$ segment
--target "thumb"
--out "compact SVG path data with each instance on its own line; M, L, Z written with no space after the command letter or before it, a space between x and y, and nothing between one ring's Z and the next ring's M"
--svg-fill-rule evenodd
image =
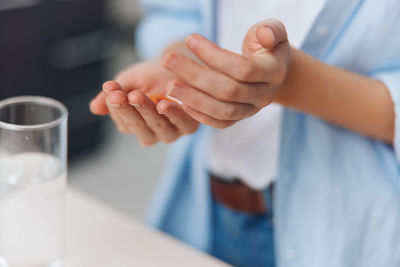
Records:
M273 19L263 21L256 26L256 37L260 45L264 48L269 50L274 48L284 43L288 42L287 32L284 25L280 21Z

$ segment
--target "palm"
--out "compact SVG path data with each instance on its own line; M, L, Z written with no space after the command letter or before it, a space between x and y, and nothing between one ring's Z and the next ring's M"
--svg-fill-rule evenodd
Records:
M145 95L160 94L166 94L166 85L169 81L175 77L172 73L163 68L159 60L152 60L150 61L146 61L133 65L122 72L117 76L115 80L121 84L123 90L128 93L134 90L138 90L142 91Z
M166 86L169 81L174 78L173 74L163 68L160 61L152 60L135 64L118 74L115 80L120 84L122 90L127 94L134 90L138 90L149 96L159 94L166 95ZM109 114L109 110L107 106L104 92L102 90L93 100L90 105L91 110L94 114L101 115Z

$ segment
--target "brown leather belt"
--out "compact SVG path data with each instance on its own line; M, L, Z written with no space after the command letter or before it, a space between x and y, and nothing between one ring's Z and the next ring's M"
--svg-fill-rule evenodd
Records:
M245 184L239 180L229 181L221 177L211 174L210 173L211 187L212 194L215 200L224 205L232 209L245 213L257 215L261 215L267 213L267 208L264 199L263 192L255 190L249 187Z

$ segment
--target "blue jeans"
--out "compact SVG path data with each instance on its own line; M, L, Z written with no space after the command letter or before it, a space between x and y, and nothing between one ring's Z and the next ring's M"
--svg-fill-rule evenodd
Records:
M216 257L235 266L242 267L275 267L275 261L274 239L273 216L273 208L272 197L268 188L264 193L266 204L268 208L268 212L264 215L251 215L233 210L213 200L213 235L212 254Z

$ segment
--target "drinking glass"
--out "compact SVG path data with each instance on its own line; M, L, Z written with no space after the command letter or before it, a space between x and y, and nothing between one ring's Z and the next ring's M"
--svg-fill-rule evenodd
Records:
M65 200L67 163L67 124L68 112L64 105L57 101L49 98L37 96L21 96L0 101L0 267L61 267L63 261Z

